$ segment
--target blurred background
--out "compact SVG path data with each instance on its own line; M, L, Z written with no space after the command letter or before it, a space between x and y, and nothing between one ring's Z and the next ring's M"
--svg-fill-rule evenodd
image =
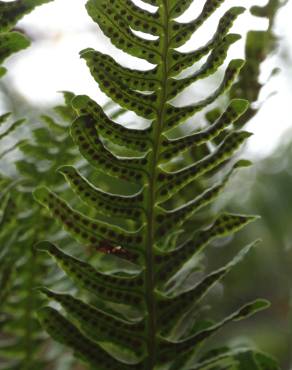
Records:
M291 0L278 10L276 17L271 25L277 42L261 65L259 80L263 87L252 107L258 111L244 128L254 133L241 156L252 160L255 165L250 169L243 170L234 177L219 207L225 207L236 212L257 214L261 216L260 220L240 233L232 240L228 240L228 250L222 253L222 243L213 244L207 260L210 266L227 260L228 254L233 255L237 245L259 238L263 240L262 245L242 265L229 275L220 293L224 300L220 308L221 312L229 311L240 301L244 302L258 296L269 299L272 303L271 309L264 314L247 321L243 324L230 327L224 334L229 339L231 331L236 341L245 343L247 335L261 349L265 350L279 358L284 369L292 369L292 272L291 268L292 258L292 119L291 111L292 94L292 4ZM112 55L122 63L130 67L148 68L150 65L125 54L111 45L88 16L85 9L85 0L57 0L37 9L18 24L18 28L33 40L30 48L15 55L6 63L9 72L0 82L1 101L0 106L1 112L13 109L16 115L29 117L30 125L38 125L40 115L50 111L53 106L60 103L62 96L58 92L65 90L88 95L105 105L107 97L99 91L97 85L91 77L85 64L79 57L79 52L88 47L92 47ZM267 0L227 0L214 17L182 49L190 50L202 45L209 39L214 31L220 15L231 6L239 5L248 8L255 5L265 6ZM266 30L269 26L268 19L256 17L247 12L234 25L233 32L243 34L243 39L232 47L226 63L232 58L244 57L246 34L248 30ZM213 90L224 70L224 65L215 76L204 82L195 85L183 98L185 103L201 98ZM181 20L192 20L199 13L198 0L191 7ZM12 156L1 158L1 168L13 173ZM127 119L134 123L139 119L132 114ZM132 1L141 5L141 0ZM16 151L14 157L22 155ZM24 126L22 134L27 131Z

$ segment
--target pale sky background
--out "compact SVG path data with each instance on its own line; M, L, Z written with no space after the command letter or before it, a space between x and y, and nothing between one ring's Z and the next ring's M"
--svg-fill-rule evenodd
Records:
M19 27L24 28L32 39L32 47L12 57L6 64L9 68L9 74L5 78L8 83L33 104L47 106L52 106L59 101L60 97L58 91L67 90L83 94L87 94L96 99L101 104L107 100L104 94L100 93L85 64L79 57L79 51L90 46L112 55L122 63L128 66L142 69L152 65L127 55L115 48L110 43L101 33L98 27L87 14L84 6L87 0L56 0L39 8L19 22ZM265 64L262 71L262 81L266 80L274 66L281 67L281 73L271 79L264 89L261 97L262 101L273 92L277 93L266 101L257 117L246 128L255 134L250 140L247 149L251 156L263 157L269 154L286 135L286 130L290 129L292 137L292 117L291 113L292 95L292 57L291 53L292 47L292 0L279 12L276 24L276 34L281 38L279 49ZM220 9L208 22L206 26L191 39L186 46L188 50L197 48L210 38L215 29L218 22L218 16L223 14L228 7L239 5L248 8L253 5L264 5L266 0L226 0L224 5ZM254 18L247 11L236 23L232 31L243 34L250 29L265 29L267 23L258 18ZM191 20L198 14L204 2L200 0L196 0L182 20ZM237 58L243 56L243 41L232 47L229 57ZM209 92L198 85L196 96L203 97ZM137 4L141 4L140 0L132 0Z

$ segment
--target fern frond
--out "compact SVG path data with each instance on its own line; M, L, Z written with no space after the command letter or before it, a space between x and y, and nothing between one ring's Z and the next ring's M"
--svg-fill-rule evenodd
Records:
M235 124L248 109L248 102L237 97L232 99L221 115L207 128L182 137L175 137L174 129L230 91L244 65L244 60L235 59L230 62L218 87L208 96L193 104L178 106L173 99L194 83L215 73L225 60L229 47L241 37L228 32L237 18L245 9L241 7L233 7L223 15L213 36L206 45L187 53L178 50L204 23L224 1L220 0L207 0L198 17L189 23L180 23L176 20L191 4L192 0L149 0L145 2L156 7L152 13L129 1L117 0L88 0L86 7L89 15L116 47L131 55L149 61L154 67L145 71L127 68L108 55L88 48L79 53L87 64L93 77L103 92L124 109L150 121L149 127L129 129L108 116L96 102L84 95L76 96L72 102L78 116L72 123L71 134L82 155L91 166L91 171L78 171L69 165L60 169L74 193L83 201L88 213L81 212L64 197L57 195L47 188L37 188L35 198L48 209L69 234L83 245L93 245L96 250L108 256L103 269L69 255L49 242L39 245L40 249L51 254L65 274L84 292L81 299L44 289L44 293L52 300L61 303L62 312L47 306L40 310L40 319L45 329L58 341L68 346L91 367L101 369L163 369L167 370L206 369L240 369L245 360L243 355L228 350L194 358L202 344L226 324L246 318L268 306L266 301L258 300L245 305L219 322L211 323L200 319L200 306L202 298L234 267L243 260L255 243L244 248L226 265L208 273L197 284L186 290L179 284L171 290L173 280L180 281L185 266L194 260L214 239L229 236L253 221L255 217L226 213L209 216L208 228L194 222L192 233L184 233L186 222L206 206L214 204L235 169L248 165L248 161L234 159L235 155L250 135ZM211 142L215 150L205 152L192 164L172 170L173 163L187 150L204 147ZM177 207L182 190L199 179L203 180L201 189L191 200ZM127 322L113 331L112 326L121 310L127 313L135 311L138 322L134 324L126 313ZM182 79L179 74L208 54L208 58L196 72ZM195 328L191 319L187 329L189 312L195 312L199 318ZM120 192L110 190L111 180L121 187ZM98 179L106 179L102 185L92 180L94 174ZM145 38L135 31L141 31L155 37ZM96 330L91 329L86 321L88 317ZM250 370L259 369L254 361ZM127 342L129 336L138 344ZM134 268L137 277L128 273ZM111 315L107 326L104 318ZM183 320L186 324L184 330L180 324Z

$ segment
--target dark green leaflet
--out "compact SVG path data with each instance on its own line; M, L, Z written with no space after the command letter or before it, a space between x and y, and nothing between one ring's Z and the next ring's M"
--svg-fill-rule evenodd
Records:
M215 90L210 96L203 100L191 105L183 107L175 107L169 104L166 104L165 120L164 127L164 132L176 127L187 119L191 117L200 111L208 105L212 103L221 95L225 92L229 90L244 64L243 60L237 59L239 60L232 60L229 65L225 73L225 76L218 89Z
M128 129L123 126L116 123L109 119L105 114L100 106L90 98L86 96L77 96L72 102L73 106L79 114L88 114L94 121L94 125L97 131L98 135L107 139L114 137L116 143L122 146L139 151L144 152L148 150L150 145L151 141L147 142L145 139L145 135L149 135L152 129L142 130Z
M188 241L178 248L168 253L162 253L156 257L157 265L158 265L157 270L159 284L163 285L170 278L195 254L199 253L214 239L228 235L233 232L233 233L239 230L249 223L254 221L256 217L228 214L224 214L219 217L211 227L208 227L204 230L198 232L194 237L195 241L193 240Z
M212 126L203 131L197 132L191 135L174 140L168 140L166 137L162 142L162 146L161 161L166 161L171 159L180 153L185 151L193 146L198 146L206 142L215 138L224 130L230 125L238 119L248 108L247 101L238 99L231 101L229 106L223 114L214 122Z
M99 137L95 125L95 120L90 115L84 115L75 120L71 130L72 136L74 140L79 147L80 151L91 164L98 169L110 175L125 178L130 181L141 183L147 175L145 168L147 164L147 156L136 158L119 158L106 149Z
M157 197L160 203L172 197L173 195L200 176L216 167L231 157L240 146L251 134L247 132L242 131L238 132L232 132L217 149L217 151L211 154L200 161L182 170L176 172L170 173L161 170L156 177L160 183L160 186L157 191Z
M2 312L5 303L10 292L10 288L13 284L13 274L15 270L15 256L10 254L11 246L16 242L17 236L12 234L12 231L15 226L16 222L16 216L17 212L15 203L12 198L11 189L13 187L13 183L9 179L1 178L0 191L0 226L1 248L0 263L1 261L0 278L0 285L1 289L0 298L0 307Z
M181 53L176 51L172 51L172 59L170 62L171 67L169 72L171 76L176 75L186 68L191 66L198 61L207 54L219 44L222 42L226 42L227 38L234 38L234 35L228 33L233 24L236 17L230 16L230 12L227 12L221 19L218 25L217 30L212 39L205 45L198 49L194 51L185 53ZM236 15L241 14L238 11ZM241 8L241 12L244 10Z
M213 240L233 234L255 219L255 217L224 213L211 217L208 229L194 223L194 231L186 238L180 238L187 221L198 214L203 207L214 204L234 170L249 165L248 161L240 160L234 161L234 155L251 134L237 129L236 122L248 110L248 102L238 98L230 101L222 114L209 126L184 137L172 137L170 131L210 105L230 90L244 64L244 60L236 59L230 62L218 87L200 101L184 106L176 106L172 100L192 84L215 73L224 62L229 48L240 36L228 32L236 19L245 10L241 7L233 7L222 16L211 40L196 50L185 53L178 50L224 1L220 0L206 0L198 18L188 23L180 23L175 19L191 6L191 0L149 0L144 2L154 6L152 13L127 0L89 0L86 6L88 13L115 46L131 55L149 61L154 66L146 71L126 68L111 57L93 49L86 49L81 52L93 77L102 91L123 108L149 120L149 127L143 130L127 128L108 116L96 102L86 95L76 96L71 102L78 116L71 125L71 134L81 153L91 166L86 176L95 170L112 178L122 187L125 181L132 190L127 193L112 192L95 185L70 165L60 169L75 194L92 209L92 213L111 218L111 223L91 218L73 208L63 199L44 187L35 192L36 199L47 207L53 215L74 238L83 244L93 244L97 250L119 259L121 264L130 261L139 271L139 285L126 285L128 278L99 272L89 264L74 258L48 243L41 248L51 254L68 277L86 292L90 293L90 300L85 293L83 300L61 293L45 290L49 298L62 304L64 315L50 308L40 310L40 318L48 332L57 340L73 349L76 355L93 368L104 369L136 369L153 370L162 366L166 370L188 370L192 366L203 369L207 361L215 363L213 352L208 358L186 365L197 347L229 322L240 320L266 307L267 302L259 300L246 305L221 321L211 325L202 321L197 331L187 335L186 329L173 336L179 322L191 311L199 308L200 302L213 286L244 258L254 244L242 249L232 261L204 276L198 284L187 291L179 285L174 292L170 289L172 281L181 274L185 266ZM140 321L130 327L130 314L126 315L129 322L110 335L113 324L119 320L121 306L116 306L106 329L105 317L110 314L108 301L123 305L135 311ZM169 169L182 152L204 147L211 142L215 150L205 152L191 164L173 172ZM109 348L105 356L101 342L106 340L130 350L127 341L129 337L138 342L131 348L136 357L118 356L115 350ZM178 207L168 205L180 203L182 189L202 178L203 189L189 201ZM180 79L179 74L209 53L206 61L193 75ZM218 370L225 360L236 370L240 357L225 354L217 353ZM99 307L94 307L91 300L94 294L105 309L99 317ZM121 155L116 153L116 146L137 154ZM134 31L140 31L158 37L146 39ZM92 333L84 315L89 317L96 331ZM120 227L125 223L133 228Z
M168 99L172 99L187 87L200 79L207 77L212 73L216 72L221 65L225 61L227 54L229 48L232 44L240 39L240 35L234 35L230 34L228 38L227 36L217 47L213 49L210 55L207 60L200 69L187 78L179 79L171 79L168 84L167 88L169 92L168 95Z
M145 351L144 328L143 322L139 323L132 323L119 320L98 309L79 300L70 295L57 293L56 293L46 289L42 291L46 296L55 300L63 306L63 307L73 319L79 322L82 328L91 339L98 341L111 341L119 345L124 346L133 351L140 357Z
M220 6L220 2L224 2L224 0L215 2L213 1L206 1L203 9L200 15L193 21L185 24L177 22L174 22L171 28L171 33L170 42L171 46L176 47L183 45L193 34L216 9L216 8ZM233 8L229 11L230 13L229 18L232 18L232 15L240 14L242 8L237 11L232 11L237 8Z
M225 319L218 323L205 330L203 330L197 334L183 341L177 342L170 342L166 341L160 345L160 351L163 363L174 357L173 356L172 351L175 350L181 354L184 352L195 348L212 335L219 330L226 324L232 321L238 321L244 319L249 316L258 311L265 309L269 306L269 302L262 300L257 300L257 301L247 304L234 313L227 317Z
M89 14L96 23L98 23L104 33L109 37L113 44L128 53L148 60L151 63L158 63L161 55L159 41L146 40L137 36L129 29L127 20L123 15L119 14L116 8L113 6L109 12L111 1L107 2L92 0L87 3L86 7Z
M258 244L258 240L242 250L234 259L225 266L209 274L205 277L193 288L181 294L173 296L160 295L159 300L160 330L163 331L169 326L170 319L174 323L186 312L187 312L197 305L198 303L214 285L218 282L235 266L250 252L251 248ZM206 243L202 242L201 243L194 252L197 253L205 247ZM221 235L215 235L213 237L217 237ZM233 230L231 226L229 230ZM189 245L185 246L189 248ZM222 235L224 235L223 231Z
M192 366L190 370L211 370L215 365L217 370L226 369L230 368L231 369L239 365L254 369L258 370L265 369L280 369L274 359L265 355L262 353L257 351L253 351L249 349L240 349L230 350L227 346L219 349L209 351L205 356L201 358L200 362L196 366Z
M96 294L107 300L121 302L125 304L130 304L132 303L138 305L142 303L142 293L143 281L141 276L133 277L117 277L104 274L97 271L88 264L84 262L65 254L52 244L44 242L38 248L49 253L55 258L57 262L64 270L77 284L90 291L91 293Z
M143 193L140 192L132 196L123 196L109 193L97 188L91 184L72 166L65 166L59 169L59 172L63 174L74 192L86 203L91 206L100 210L100 212L111 216L117 215L123 217L133 218L141 221L142 215L144 211L143 206Z
M17 121L12 124L5 132L0 135L0 140L9 135L16 129L25 122L25 119L21 119Z
M72 348L77 357L85 361L96 369L105 370L114 370L118 369L122 370L131 369L138 370L139 366L123 364L112 357L94 341L87 338L79 329L66 319L56 310L47 306L41 310L39 314L40 321L54 339Z
M95 79L98 80L98 70L103 69L106 74L114 80L118 75L120 81L125 85L133 89L141 91L152 91L159 87L159 81L157 75L157 69L146 71L134 70L120 66L114 59L107 55L91 49L87 49L81 52L81 57L85 59L89 68L90 68L92 74Z
M5 2L1 1L0 6L0 33L10 31L17 22L25 15L29 13L36 7L49 2L52 0L24 0L20 1Z
M116 0L112 1L105 1L101 2L101 6L104 6L106 12L111 13L114 11L124 17L125 17L130 27L138 31L145 32L155 35L157 35L158 28L161 31L161 24L157 21L157 17L153 14L146 11L137 6L129 0Z
M176 209L169 211L162 208L158 208L156 237L158 241L159 240L172 231L179 228L180 226L194 214L207 205L215 201L218 197L223 191L230 178L236 169L249 165L251 164L244 161L238 161L232 168L225 176L222 181L216 184L212 187L208 189L194 199L190 201L182 206Z
M114 245L118 245L121 243L125 243L127 247L127 250L132 251L135 253L141 252L141 245L143 241L143 233L141 229L134 232L127 231L117 226L108 224L104 222L90 218L74 210L63 200L46 188L40 188L35 191L35 197L39 202L47 207L58 221L63 224L66 230L73 235L76 239L82 243L96 245L98 248L98 242L105 240L110 241Z

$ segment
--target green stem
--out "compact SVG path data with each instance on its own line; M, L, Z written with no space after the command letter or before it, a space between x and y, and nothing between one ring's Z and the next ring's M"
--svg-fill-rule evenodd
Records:
M154 124L153 135L153 148L148 191L147 197L148 201L147 226L146 262L146 301L148 313L147 321L148 337L147 343L148 349L148 356L146 366L146 370L153 370L156 364L157 350L157 343L156 339L157 331L157 324L156 305L154 293L155 289L153 247L155 243L155 237L154 233L155 227L155 211L157 184L156 183L157 172L159 160L161 140L161 136L163 129L167 99L168 62L169 40L169 17L168 0L163 0L163 4L161 10L163 13L164 28L162 61L160 66L161 70L161 90L160 88L157 110L157 116L153 123Z

